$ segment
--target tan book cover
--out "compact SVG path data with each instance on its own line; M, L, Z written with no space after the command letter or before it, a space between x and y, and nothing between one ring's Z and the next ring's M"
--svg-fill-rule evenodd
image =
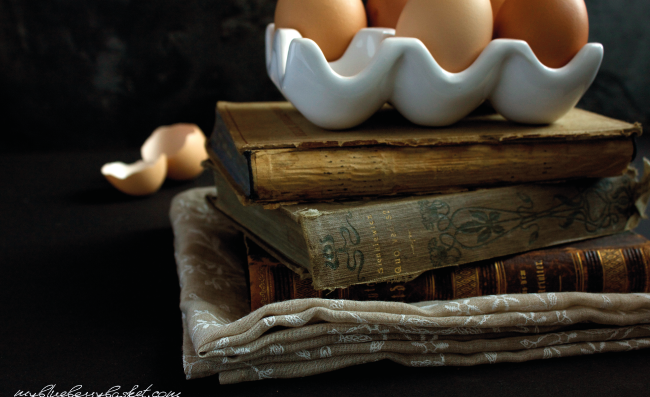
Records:
M587 177L605 177L621 175L635 154L633 137L642 134L641 125L627 123L575 108L552 125L532 126L509 122L497 114L476 114L448 127L440 128L422 127L410 123L388 105L365 123L353 129L341 131L328 131L311 124L288 102L239 103L218 102L215 129L207 146L213 164L222 172L244 200L244 204L326 200L344 197L365 197L435 193L454 187L472 187L514 184Z

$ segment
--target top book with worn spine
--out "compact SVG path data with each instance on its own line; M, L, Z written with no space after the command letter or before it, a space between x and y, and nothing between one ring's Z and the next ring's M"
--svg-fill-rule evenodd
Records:
M226 177L245 204L317 201L345 198L437 193L453 188L465 188L560 180L587 177L599 178L621 175L634 157L634 137L642 134L641 125L624 122L575 108L555 123L539 126L522 125L510 122L496 114L475 114L449 127L439 128L417 126L409 122L388 105L364 123L352 129L341 131L331 131L317 127L305 118L288 102L239 103L218 102L215 129L207 145L211 161Z

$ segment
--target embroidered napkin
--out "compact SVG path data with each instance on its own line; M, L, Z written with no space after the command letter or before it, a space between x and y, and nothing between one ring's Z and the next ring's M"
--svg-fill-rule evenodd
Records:
M613 294L557 293L488 296L451 301L434 301L409 304L391 302L302 299L270 304L250 313L245 252L237 250L243 240L229 219L210 207L205 200L206 194L215 194L215 188L198 188L179 194L172 202L170 214L175 236L175 254L181 290L180 304L184 328L183 365L187 380L217 374L222 384L270 378L288 378L308 376L354 365L386 359L408 366L463 366L504 362L520 362L537 359L629 350L650 347L650 294Z

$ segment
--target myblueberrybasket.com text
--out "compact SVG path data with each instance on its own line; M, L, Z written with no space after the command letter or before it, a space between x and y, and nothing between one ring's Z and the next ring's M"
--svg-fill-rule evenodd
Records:
M67 390L56 390L56 384L44 386L40 391L35 392L18 390L13 397L181 397L181 392L153 390L153 385L150 385L142 390L139 385L134 385L130 390L124 389L120 386L113 386L105 391L84 391L82 385L77 385Z

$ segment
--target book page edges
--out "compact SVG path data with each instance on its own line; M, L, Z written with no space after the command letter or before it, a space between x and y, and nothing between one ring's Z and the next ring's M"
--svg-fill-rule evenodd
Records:
M279 203L293 201L309 202L344 198L405 196L442 193L453 187L503 186L580 178L597 178L618 176L624 173L634 154L634 139L608 139L602 140L528 144L515 143L500 145L480 145L406 148L386 147L380 150L376 148L301 150L283 149L252 152L249 158L251 167L253 200L259 203ZM602 156L592 156L598 152ZM602 162L607 157L610 161Z

